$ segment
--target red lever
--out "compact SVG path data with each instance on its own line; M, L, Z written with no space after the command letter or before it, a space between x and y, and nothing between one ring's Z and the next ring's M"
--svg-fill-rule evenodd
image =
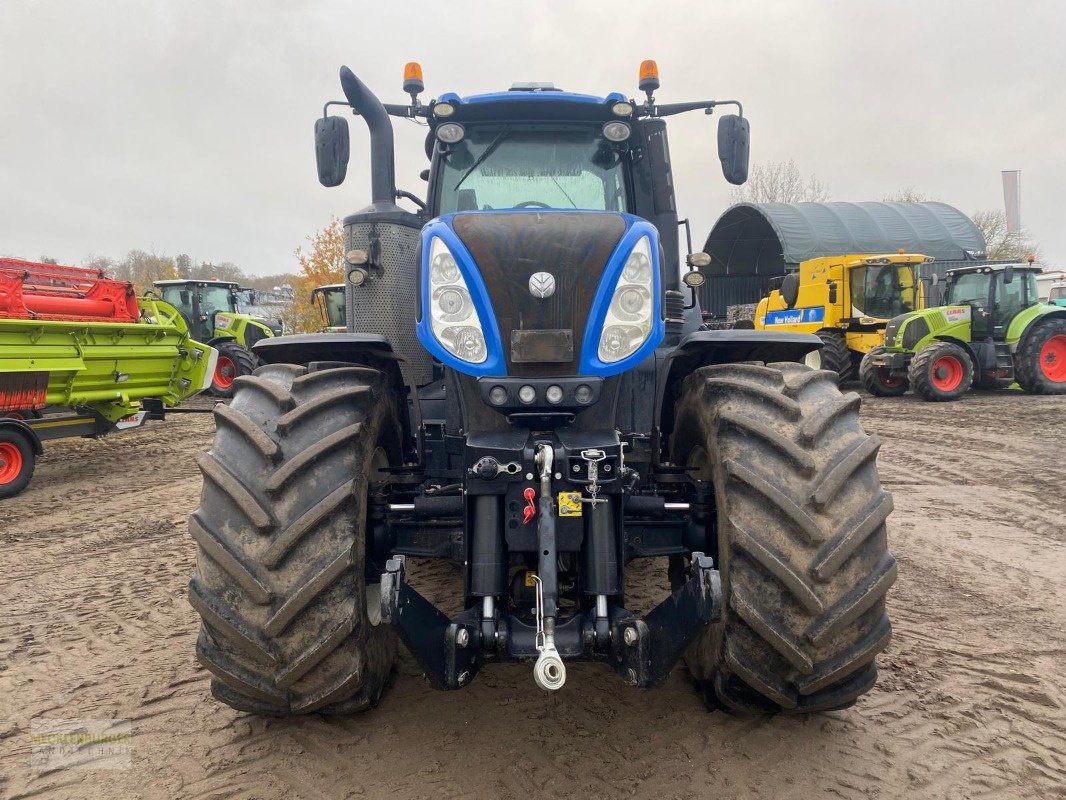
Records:
M535 488L529 487L524 490L523 495L527 503L523 513L523 525L530 523L536 515L537 511L534 501L536 496Z

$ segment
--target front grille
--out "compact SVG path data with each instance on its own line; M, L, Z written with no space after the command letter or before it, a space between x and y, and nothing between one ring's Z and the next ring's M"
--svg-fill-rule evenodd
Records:
M503 340L508 375L533 377L577 374L581 342L589 312L607 260L625 231L624 219L615 213L514 211L502 213L460 213L454 219L453 228L472 255L489 293ZM569 360L556 359L549 363L515 359L510 345L514 331L551 332L557 339L569 330L574 344ZM538 271L550 272L557 282L554 295L543 299L534 297L529 290L529 276Z
M902 347L906 350L911 350L917 345L919 341L927 336L930 333L928 323L924 317L920 317L909 322L904 329L902 339Z

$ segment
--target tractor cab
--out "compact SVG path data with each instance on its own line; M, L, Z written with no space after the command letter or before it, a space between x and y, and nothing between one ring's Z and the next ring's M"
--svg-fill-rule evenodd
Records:
M231 315L237 313L239 283L223 281L184 280L164 280L153 283L161 293L162 299L179 309L196 341L207 342L214 337L214 329L219 326L218 314Z
M1049 303L1060 307L1066 307L1066 282L1054 284L1050 289L1048 300Z
M318 309L325 324L324 331L333 333L346 331L347 327L346 315L345 284L334 284L316 287L312 290L311 301Z
M962 306L970 308L971 338L977 340L990 338L1001 341L1005 339L1011 323L1022 311L1040 302L1036 279L1041 268L1026 264L1007 264L957 269L948 271L945 276L944 306Z

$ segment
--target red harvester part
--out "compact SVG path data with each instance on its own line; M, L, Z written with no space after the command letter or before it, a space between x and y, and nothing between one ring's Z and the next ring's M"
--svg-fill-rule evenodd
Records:
M0 257L0 318L87 321L137 322L140 315L132 283L107 278L101 270L38 263Z

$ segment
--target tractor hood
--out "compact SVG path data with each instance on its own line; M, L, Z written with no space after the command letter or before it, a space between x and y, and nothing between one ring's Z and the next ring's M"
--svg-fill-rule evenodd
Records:
M421 242L421 300L418 333L423 345L445 364L465 374L533 377L617 374L650 354L663 338L661 262L656 228L636 216L616 212L522 209L512 210L460 212L439 217L424 227Z
M956 336L968 341L972 311L971 306L939 306L906 313L892 318L887 324L885 332L885 348L913 351L920 342L931 334Z

